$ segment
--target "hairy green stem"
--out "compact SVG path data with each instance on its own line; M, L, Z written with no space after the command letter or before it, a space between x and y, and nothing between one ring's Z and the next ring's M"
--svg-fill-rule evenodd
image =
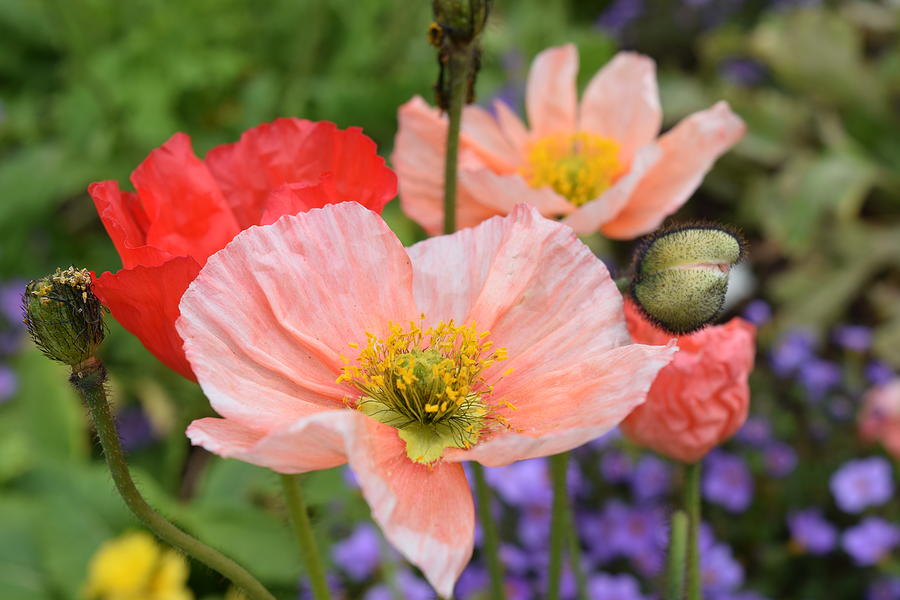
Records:
M553 494L550 531L550 547L548 575L548 591L547 596L548 600L560 600L560 587L565 537L565 506L566 468L568 460L568 453L561 453L550 457L550 471Z
M567 534L570 565L575 578L578 600L588 600L587 591L587 579L583 568L580 542L576 526L574 510L568 494L567 479L567 465L570 452L564 453L566 461L563 469L563 484L561 488L554 491L554 498L561 494L565 520L563 526Z
M682 510L676 510L671 517L671 523L666 572L666 600L684 600L688 520L687 514Z
M700 483L701 464L699 461L694 463L685 465L684 478L684 508L688 518L687 553L687 571L686 578L687 600L702 600L702 586L699 550L699 531L701 516Z
M492 517L490 509L491 501L491 493L486 481L483 468L479 463L471 462L470 464L474 479L479 519L482 528L483 550L490 574L491 588L491 599L496 600L505 600L504 577L503 568L499 555L499 538L495 522Z
M304 563L307 569L314 600L330 600L330 594L327 584L323 563L316 544L298 475L280 474L282 485L292 524Z
M444 189L444 234L450 234L456 231L456 206L457 184L457 171L459 147L459 138L463 106L465 102L468 70L470 66L470 61L467 55L458 53L451 53L447 60L447 72L450 82L450 93L448 101L448 126L445 150Z
M161 539L218 572L242 590L253 600L275 600L274 596L256 579L247 571L233 560L181 530L161 515L146 502L136 487L123 454L104 388L105 379L105 369L99 362L93 361L86 369L73 372L71 380L87 406L102 447L112 478L121 496L132 513Z

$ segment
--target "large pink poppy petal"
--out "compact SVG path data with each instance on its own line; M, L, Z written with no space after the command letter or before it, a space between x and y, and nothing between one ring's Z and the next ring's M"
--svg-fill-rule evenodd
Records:
M627 204L637 186L648 171L659 159L661 152L660 148L655 144L650 144L638 150L633 160L630 170L618 180L598 198L579 207L562 221L571 227L579 235L586 235L596 232L604 224L611 220L622 211Z
M500 99L494 101L493 106L495 111L498 124L504 135L516 151L516 156L519 161L524 161L529 141L529 133L522 121L510 107Z
M472 105L464 107L461 128L461 140L474 152L493 170L502 173L510 173L515 171L521 162L522 158L519 153L516 145L507 139L495 118L488 112L480 107Z
M616 239L627 239L636 237L652 231L670 214L676 211L698 187L716 159L740 140L746 129L744 122L731 111L727 103L722 101L710 108L687 117L657 141L663 153L658 161L648 172L635 190L628 204L614 219L603 226L602 232L609 237Z
M516 205L524 202L535 207L543 216L554 217L571 213L576 208L550 187L532 188L519 173L503 175L487 169L459 171L459 187L478 202L500 213L507 214L513 211Z
M399 125L391 160L399 176L400 198L403 211L432 235L438 235L443 229L443 196L444 146L446 135L446 121L442 119L438 110L429 106L418 96L401 106L398 112ZM457 223L459 228L471 227L498 212L477 202L463 189L457 196ZM460 153L460 169L483 167L482 163L473 152L466 150Z
M151 152L148 156L132 173L131 180L139 196L148 220L146 231L146 243L174 255L189 255L202 265L209 255L224 247L240 229L216 182L203 162L195 156L189 136L178 132L164 144Z
M570 364L551 370L541 370L538 364L520 378L505 378L496 384L493 397L511 402L515 409L502 406L496 410L509 421L511 431L504 431L466 451L454 451L445 456L449 460L476 460L487 466L501 466L515 461L564 452L602 435L617 425L637 406L643 402L659 370L668 364L677 350L676 346L650 346L633 344L614 348L602 354L584 359L574 354Z
M578 68L578 53L573 43L549 48L537 55L532 63L526 85L526 110L533 138L538 138L557 133L575 133L577 126L577 97L576 80Z
M579 115L579 129L616 140L620 146L620 156L625 164L629 163L637 150L655 139L663 122L656 79L655 63L648 57L632 52L619 52L590 81L582 97Z
M389 321L406 322L418 315L412 300L410 263L402 245L380 217L357 204L346 202L283 218L269 226L251 228L238 235L226 248L213 256L182 298L178 329L185 341L185 352L211 404L222 415L254 429L271 428L310 414L312 410L339 406L350 389L334 382L342 367L341 353L352 353L347 343L365 341L365 332L384 335Z
M479 330L490 330L494 344L508 348L510 360L498 368L516 367L519 360L528 367L510 377L533 377L532 368L552 370L572 361L574 355L587 357L630 342L623 314L622 299L606 268L575 235L570 228L558 222L543 218L533 207L521 203L508 217L491 219L474 228L420 242L408 249L415 270L414 289L417 306L431 319L453 319L457 322L475 322Z

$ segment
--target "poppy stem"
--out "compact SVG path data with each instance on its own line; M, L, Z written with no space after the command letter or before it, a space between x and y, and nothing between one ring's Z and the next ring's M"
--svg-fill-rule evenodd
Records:
M482 465L473 461L470 465L474 480L476 493L479 520L482 527L483 551L490 575L491 587L491 599L496 600L504 600L505 596L503 567L499 555L499 537L496 526L491 514L491 493L486 481Z
M292 525L299 545L303 561L307 569L313 596L317 600L330 600L330 594L321 557L318 550L308 513L298 475L282 474L280 475Z
M450 83L450 91L447 110L448 118L448 126L445 150L444 189L444 234L454 233L457 227L456 214L456 197L457 193L459 140L463 105L465 101L468 82L468 73L471 62L466 54L452 53L447 58L447 73Z
M673 513L671 521L666 574L666 600L684 600L688 521L688 515L682 510L678 510Z
M549 457L551 482L553 494L550 530L550 554L548 574L548 599L558 600L560 596L560 586L565 545L568 544L570 566L575 577L579 598L586 598L586 582L581 563L581 555L578 537L574 527L574 519L567 488L567 475L570 452L564 452Z
M95 428L113 480L122 498L133 514L161 539L218 572L247 594L253 600L275 600L274 596L252 575L233 560L181 530L151 507L140 494L132 478L120 444L119 437L110 410L105 388L106 372L102 364L93 358L84 369L74 370L70 380L86 404Z
M686 596L687 600L702 600L702 587L699 550L699 530L701 518L700 482L701 468L701 462L697 462L685 465L684 474L684 509L688 516L687 553Z

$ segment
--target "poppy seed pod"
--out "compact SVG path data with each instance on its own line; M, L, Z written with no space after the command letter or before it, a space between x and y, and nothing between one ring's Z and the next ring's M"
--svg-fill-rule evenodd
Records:
M65 270L57 269L53 275L31 281L26 287L23 299L26 326L31 337L44 354L50 358L71 366L75 369L93 357L104 338L105 332L102 316L103 306L91 290L92 279L89 270L70 267Z
M647 318L657 326L671 333L679 335L698 330L718 317L724 303L730 269L743 258L745 242L736 231L718 224L686 224L663 229L646 238L636 250L634 262L634 278L631 284L631 296Z

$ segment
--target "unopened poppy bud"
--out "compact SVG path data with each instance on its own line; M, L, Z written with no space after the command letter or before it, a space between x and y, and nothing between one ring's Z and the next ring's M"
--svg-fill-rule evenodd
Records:
M65 270L57 269L53 275L34 280L26 286L23 301L25 312L25 323L34 342L48 357L78 369L87 361L93 358L104 337L105 331L102 317L103 306L91 290L91 275L87 270L70 267Z
M433 0L433 12L435 21L429 31L429 39L436 45L445 38L457 44L469 44L484 30L491 4L491 0Z
M687 224L667 228L652 234L641 243L636 252L634 262L634 278L631 285L631 295L646 317L660 328L677 335L685 334L699 329L711 322L718 316L724 303L730 269L743 257L745 241L736 231L718 224Z
M486 24L491 6L491 0L433 0L434 22L429 26L428 35L429 42L438 49L439 76L435 86L436 103L442 110L449 111L454 91L454 86L459 85L465 103L472 103L475 97L474 88L481 61L481 53L478 39Z

